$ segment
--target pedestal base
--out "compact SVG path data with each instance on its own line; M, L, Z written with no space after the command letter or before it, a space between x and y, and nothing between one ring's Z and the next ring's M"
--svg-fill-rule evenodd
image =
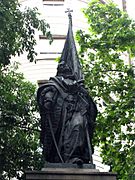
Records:
M26 180L116 180L116 175L115 173L103 172L99 172L98 170L92 169L74 168L44 168L44 170L42 171L27 171L26 174Z
M82 169L96 169L96 168L95 164L79 164L81 165L70 163L47 163L47 161L44 165L44 168L42 169L43 171L47 169L45 168L69 168L69 169L73 168Z

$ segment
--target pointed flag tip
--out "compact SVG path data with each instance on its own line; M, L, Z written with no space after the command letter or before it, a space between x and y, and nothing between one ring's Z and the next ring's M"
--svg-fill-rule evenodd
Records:
M73 35L72 26L72 17L71 12L73 12L72 10L68 9L67 9L69 20L69 24L67 36L65 43L60 60L58 65L57 72L57 76L63 76L64 78L68 78L73 79L77 81L79 81L83 79L83 75L81 69L81 67L77 53L77 51Z

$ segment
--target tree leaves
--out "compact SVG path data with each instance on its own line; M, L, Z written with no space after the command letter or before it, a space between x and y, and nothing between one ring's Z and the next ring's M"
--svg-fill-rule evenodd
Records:
M1 82L0 90L0 163L0 169L1 179L5 180L14 177L18 179L22 179L23 172L27 169L36 169L41 168L42 164L41 157L42 159L41 151L37 149L39 149L39 131L40 133L39 124L39 119L37 115L37 111L35 101L35 86L25 80L22 74L16 72L16 65L12 66L14 67L8 66L6 68L0 67L0 84Z
M6 65L10 64L11 56L15 56L16 54L21 55L24 51L27 52L27 57L29 61L34 61L37 54L34 49L34 47L36 44L35 34L35 30L39 30L50 40L50 44L52 42L52 38L51 34L49 30L49 25L45 20L41 20L37 8L30 9L28 8L23 11L20 11L20 6L17 0L14 1L10 0L0 1L0 64Z
M20 55L27 51L27 57L29 61L35 61L36 53L34 47L36 44L35 31L40 30L49 40L51 44L52 40L52 37L49 29L50 27L48 23L44 20L40 19L40 15L38 12L37 8L31 9L27 8L22 11L20 9L20 5L17 0L2 0L0 3L0 85L0 150L0 179L10 179L13 177L20 179L24 178L23 173L25 169L39 169L42 165L42 157L41 152L39 146L39 121L35 99L35 86L30 83L26 81L21 73L17 73L18 66L15 63L13 66L9 66L11 60L11 56Z
M134 169L133 165L135 162L135 150L133 153L134 145L134 125L135 121L134 114L134 100L135 84L133 68L132 64L125 63L125 57L122 53L126 54L130 53L130 62L134 56L135 38L135 22L129 18L127 14L119 10L113 3L105 4L101 4L99 0L95 0L90 2L88 8L83 10L84 13L88 21L89 27L89 33L86 33L80 29L77 33L76 37L80 46L80 57L84 71L85 75L86 86L88 87L90 94L95 100L97 104L99 112L97 120L97 124L96 133L94 138L95 144L101 147L103 162L110 165L112 171L117 172L119 179L129 179L129 174L134 174Z

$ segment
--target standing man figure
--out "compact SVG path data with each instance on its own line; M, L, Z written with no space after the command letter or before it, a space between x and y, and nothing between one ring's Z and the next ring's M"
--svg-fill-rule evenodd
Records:
M72 19L69 11L69 27L67 36L63 51L58 66L57 71L57 75L49 80L47 83L39 88L37 93L37 97L40 110L41 120L41 141L43 145L43 154L47 162L54 163L75 163L79 165L85 163L93 163L92 160L93 147L91 142L93 134L96 116L97 116L97 109L95 104L90 96L84 86L84 82L82 73L73 36L72 27Z

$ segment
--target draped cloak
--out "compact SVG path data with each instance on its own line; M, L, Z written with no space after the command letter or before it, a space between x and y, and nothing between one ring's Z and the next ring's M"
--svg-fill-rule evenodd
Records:
M64 85L61 78L56 76L55 78L51 78L48 83L40 87L37 94L38 96L38 103L40 108L41 120L41 141L43 145L43 153L46 161L51 162L61 162L56 149L52 135L51 128L52 128L57 145L61 156L64 162L70 162L74 158L79 158L83 160L83 162L88 163L90 154L89 153L86 131L86 127L88 129L90 141L92 139L95 120L97 112L96 106L92 99L88 94L86 90L82 84L74 84L72 87L72 92L66 87ZM50 128L49 120L52 123ZM92 150L93 148L91 143Z

